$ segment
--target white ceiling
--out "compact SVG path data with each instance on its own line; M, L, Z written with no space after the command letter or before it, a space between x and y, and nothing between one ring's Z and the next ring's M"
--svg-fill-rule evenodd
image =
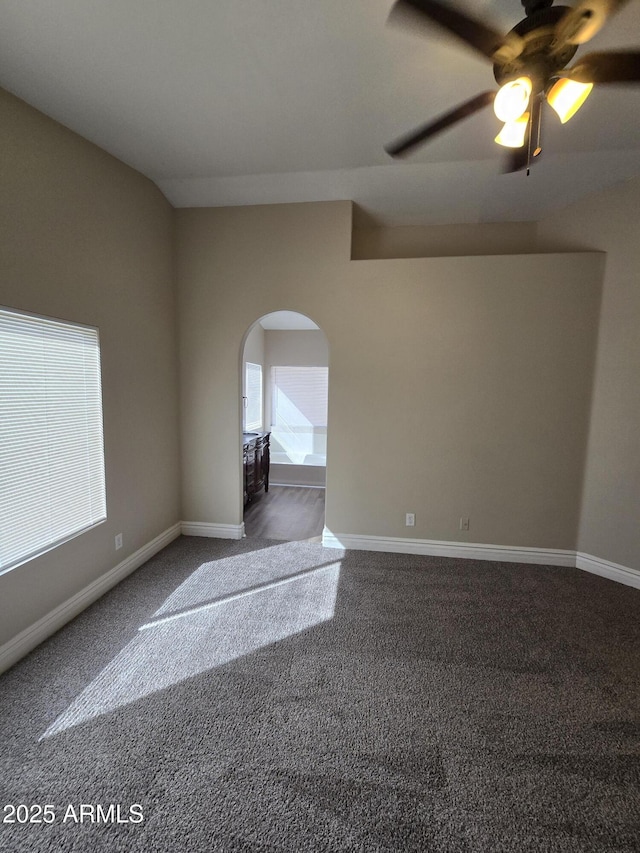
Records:
M299 313L285 310L270 313L259 320L261 326L266 330L318 330L319 328L311 319Z
M500 126L489 108L441 136L407 161L394 162L382 147L405 132L494 85L491 64L436 32L429 38L386 25L391 0L83 0L2 0L0 7L0 85L153 179L175 206L217 206L342 199L354 199L363 221L398 225L531 220L608 185L640 174L640 88L600 86L570 123L562 127L551 112L546 126L544 155L527 178L524 173L501 175L500 149L492 140ZM640 45L640 2L630 2L582 52ZM506 31L525 15L518 0L457 0L478 16L487 15Z

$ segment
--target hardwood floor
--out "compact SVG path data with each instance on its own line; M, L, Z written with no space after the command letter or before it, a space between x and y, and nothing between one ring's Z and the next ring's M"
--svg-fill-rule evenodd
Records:
M313 539L320 541L324 524L325 498L325 490L318 488L270 486L269 492L258 495L245 507L244 518L246 536L294 541Z

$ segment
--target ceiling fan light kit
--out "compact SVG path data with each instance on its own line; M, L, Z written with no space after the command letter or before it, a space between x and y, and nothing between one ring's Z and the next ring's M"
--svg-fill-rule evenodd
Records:
M593 88L593 83L582 83L566 78L559 78L547 93L546 100L558 115L563 124L567 122L578 110L583 104Z
M441 0L396 0L389 17L390 22L412 26L416 20L437 26L492 62L494 77L500 88L495 92L484 92L396 141L385 149L391 156L400 157L493 102L495 115L505 124L495 139L498 144L525 152L526 156L511 155L505 171L529 170L530 161L541 153L541 117L544 100L552 107L564 125L585 102L595 83L640 83L640 50L591 53L581 57L573 68L567 68L580 46L596 35L610 17L630 0L579 0L574 7L552 6L553 0L521 0L526 16L505 36L496 28Z
M530 114L526 111L523 115L514 120L505 122L503 128L495 138L495 142L505 147L515 148L519 148L523 146L526 138Z
M514 122L522 116L527 110L532 90L532 80L528 77L520 77L512 81L506 83L497 91L494 103L494 112L497 118L504 122Z

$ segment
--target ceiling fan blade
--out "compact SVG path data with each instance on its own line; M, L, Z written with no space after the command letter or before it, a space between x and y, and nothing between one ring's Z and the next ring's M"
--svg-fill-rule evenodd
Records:
M567 76L579 82L600 84L605 83L629 83L640 82L640 51L612 51L591 53L581 57L574 67L568 70Z
M417 24L434 23L443 28L492 61L499 58L502 62L514 59L523 51L524 41L515 34L504 35L494 28L440 0L397 0L389 15L389 22L409 26Z
M557 48L561 49L570 44L577 45L586 43L597 34L611 16L616 14L629 0L580 0L577 4L568 10L558 22L555 28L555 37Z
M391 157L398 157L406 155L412 149L418 145L425 142L439 133L447 129L454 124L467 118L494 101L495 91L485 91L447 113L400 138L384 148Z
M513 173L527 168L529 159L528 152L528 139L526 139L524 144L521 148L512 149L505 155L503 163L503 173Z

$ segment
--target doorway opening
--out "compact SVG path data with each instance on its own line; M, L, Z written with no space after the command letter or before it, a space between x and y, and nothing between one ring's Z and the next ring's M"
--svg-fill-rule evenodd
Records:
M324 522L327 441L329 358L328 341L319 326L309 317L294 311L277 311L264 316L254 323L246 335L241 354L243 433L243 518L246 536L293 541L298 540L321 541Z

